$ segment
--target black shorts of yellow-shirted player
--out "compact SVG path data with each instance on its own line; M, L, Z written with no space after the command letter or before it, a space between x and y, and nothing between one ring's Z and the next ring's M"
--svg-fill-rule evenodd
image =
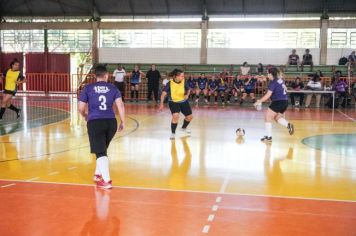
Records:
M1 105L0 116L0 120L1 122L6 109L7 108L16 112L17 119L21 118L20 117L20 109L16 107L12 104L12 97L16 95L17 87L18 85L26 82L25 78L20 70L20 64L18 60L14 59L11 63L9 69L6 70L2 75L3 85L4 89L2 102Z
M185 117L184 122L182 126L182 131L189 135L190 135L190 131L186 129L193 117L192 114L192 110L188 101L189 95L189 87L185 80L183 71L178 69L174 69L171 73L169 73L170 80L167 84L164 91L162 92L159 109L161 112L163 109L163 101L168 94L169 106L170 110L172 114L171 125L171 134L170 138L171 140L175 139L175 134L179 119L179 113L181 112Z
M79 100L80 100L78 109L80 113L87 121L87 126L91 152L96 155L96 167L94 175L94 180L99 188L106 189L112 189L112 183L109 172L109 160L107 156L107 150L113 137L117 131L122 131L125 126L125 110L121 94L117 88L112 84L107 82L109 76L106 67L99 64L95 69L96 79L95 83L86 85L80 95ZM117 122L113 108L113 106L116 106L118 111L121 122L119 126L117 126Z
M294 132L294 126L290 123L284 118L284 114L287 109L288 105L287 87L286 86L283 79L280 75L279 71L275 68L271 68L268 72L268 76L271 81L268 87L268 92L260 99L253 105L257 108L261 106L263 102L267 101L270 98L272 102L267 110L265 114L265 119L266 135L260 141L268 141L268 142L272 141L272 120L274 120L279 124L287 128L291 136Z

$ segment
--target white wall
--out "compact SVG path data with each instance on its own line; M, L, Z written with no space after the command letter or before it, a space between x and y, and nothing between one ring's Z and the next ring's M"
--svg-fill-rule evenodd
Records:
M292 49L265 49L261 48L255 49L243 49L237 48L233 49L219 48L208 48L208 64L242 64L245 60L250 64L257 64L261 62L263 64L286 64L288 57L291 53ZM314 64L319 64L320 49L310 49L311 53L313 57ZM305 50L306 49L296 49L298 54L301 60Z
M345 57L348 58L348 57L354 49L343 48L337 49L339 48L328 48L327 53L327 65L337 65L341 57Z
M161 63L174 64L200 64L200 49L196 48L182 49L184 48L99 48L99 62L102 63ZM264 64L285 64L292 49L237 49L215 48L208 48L208 64L241 64L245 61L251 64L263 63ZM337 65L339 60L342 56L348 57L353 49L341 49L329 48L327 52L327 65ZM310 49L313 56L314 64L319 65L320 49ZM305 49L296 49L301 59Z
M188 64L200 64L200 48L99 48L99 62L102 63L151 63Z

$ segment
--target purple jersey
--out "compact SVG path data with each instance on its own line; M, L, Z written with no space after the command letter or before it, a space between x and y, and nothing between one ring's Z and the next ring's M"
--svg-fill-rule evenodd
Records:
M272 102L275 101L288 100L287 92L287 88L282 79L273 79L270 83L268 87L268 90L272 92L271 98Z
M97 83L90 84L84 87L83 91L81 92L79 100L84 103L88 103L88 121L98 119L110 119L115 118L115 114L113 110L113 105L117 99L121 98L121 94L117 88L113 85L109 83L105 82L95 82Z

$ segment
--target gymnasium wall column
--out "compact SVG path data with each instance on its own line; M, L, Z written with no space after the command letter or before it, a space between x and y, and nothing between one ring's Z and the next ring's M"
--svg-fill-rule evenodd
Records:
M99 30L99 23L101 23L97 21L93 21L92 24L92 64L94 65L98 63L98 50Z
M48 40L48 29L44 29L44 62L45 66L44 64L45 69L44 73L48 73L49 69L49 62L48 64L49 59L49 55Z
M320 65L326 65L327 63L327 58L328 40L328 36L329 20L327 19L321 19L320 22Z
M201 41L200 58L200 64L207 64L207 45L208 26L208 20L203 20L201 23Z

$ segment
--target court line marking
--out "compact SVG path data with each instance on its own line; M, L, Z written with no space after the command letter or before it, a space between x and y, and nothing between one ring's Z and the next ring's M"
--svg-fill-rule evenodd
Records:
M30 181L38 180L39 178L40 177L36 177L32 178L25 181L31 182Z
M219 206L218 204L221 203L222 199L222 196L218 196L217 198L216 196L215 203L217 203L213 205L211 209L211 211L215 213L215 214L211 214L208 217L208 222L213 222L213 221L218 210ZM225 192L229 182L231 174L231 170L229 169L220 188L219 193L221 195L223 195ZM208 233L211 226L209 225L205 225L203 228L202 232L204 233Z
M35 155L18 159L0 160L0 163L4 162L17 161L25 160L42 157L59 154L72 151L76 151L82 149L87 148L91 145L87 144L86 145L75 148L63 150L61 151L49 153L39 154L41 155ZM135 127L127 133L120 136L115 137L111 142L116 141L133 133L137 131L140 126L139 122L135 119L129 116L126 116L130 119L135 123L136 123L136 127ZM60 121L58 122L62 122L64 121ZM47 125L51 125L53 124L49 124ZM35 127L38 128L40 128L39 127ZM43 126L39 126L41 127Z
M74 166L73 167L69 167L66 169L70 170L73 170L77 168L78 167Z
M318 198L296 197L276 195L257 194L237 193L226 193L226 192L222 195L231 196L263 197L272 198L288 199L297 200L301 200L322 201L337 202L356 203L356 200L344 200L334 199ZM140 187L120 186L113 186L113 188L121 189L144 190L160 191L173 192L199 193L203 194L214 195L219 195L219 192L211 192L195 190L177 190L173 189L155 188ZM54 184L59 185L80 186L84 186L95 187L95 184L85 184L73 183L57 182L41 181L37 181L35 182L31 182L31 184ZM0 179L0 181L25 183L29 184L29 182L24 180L6 179Z
M12 186L17 185L14 183L10 183L12 184L9 184L1 186L1 188L11 187Z
M209 225L205 225L203 228L202 233L208 234L207 233L209 232L210 226Z
M208 217L207 221L210 222L212 222L214 219L215 215L214 214L210 214Z
M356 122L356 120L343 112L339 110L337 110L337 111L348 119L354 122Z

